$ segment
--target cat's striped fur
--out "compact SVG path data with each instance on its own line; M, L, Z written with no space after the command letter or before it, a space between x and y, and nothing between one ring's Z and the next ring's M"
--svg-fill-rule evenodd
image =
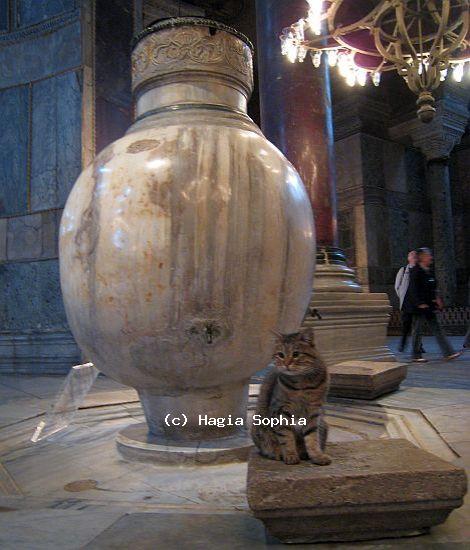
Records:
M315 347L312 329L305 329L300 332L288 335L276 334L276 349L274 355L274 368L266 377L261 387L258 399L256 414L264 418L279 419L283 417L290 419L293 415L296 420L296 426L286 425L273 426L253 425L252 430L253 440L263 456L276 460L282 460L287 464L296 464L302 459L309 459L313 464L326 465L332 461L324 452L328 430L324 417L323 407L328 391L328 372L325 364ZM306 418L306 425L302 426L297 423L298 418Z

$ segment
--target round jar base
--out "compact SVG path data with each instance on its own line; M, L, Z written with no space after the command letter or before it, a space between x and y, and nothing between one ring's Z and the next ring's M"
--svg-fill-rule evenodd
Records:
M116 439L116 444L119 452L126 459L134 461L173 465L214 465L233 462L246 462L253 445L251 438L246 431L241 431L237 434L232 436L209 440L189 441L174 440L164 436L157 436L150 434L146 422L128 426L119 432Z

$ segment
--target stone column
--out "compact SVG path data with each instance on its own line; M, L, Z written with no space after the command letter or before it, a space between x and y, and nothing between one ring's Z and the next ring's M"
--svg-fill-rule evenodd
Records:
M441 293L446 305L452 305L455 299L456 287L456 269L453 220L449 170L449 158L452 151L459 142L465 130L469 117L468 105L469 95L468 91L449 82L444 86L441 99L437 103L437 114L431 123L424 124L414 119L393 127L390 132L392 136L396 138L411 137L414 146L420 150L427 160L426 178L431 199L434 255L436 276Z
M304 1L279 2L275 0L257 0L257 13L258 55L261 119L263 132L286 156L299 171L309 194L314 212L317 238L317 271L314 283L315 290L329 290L362 292L356 280L354 271L347 266L344 254L337 246L337 220L334 157L332 109L328 66L324 63L315 71L311 65L309 56L304 63L289 63L281 53L279 37L282 29L306 15L306 5Z
M337 223L331 99L328 68L323 61L321 68L314 70L308 56L304 63L291 64L281 53L279 36L283 29L307 14L307 3L302 0L283 1L275 0L257 0L258 65L262 128L265 134L292 162L301 175L310 197L314 211L317 235L317 268L310 311L305 320L305 325L314 325L316 330L316 343L330 366L342 363L337 372L341 372L340 381L332 367L332 393L357 397L368 397L373 393L360 387L360 382L373 377L371 364L368 372L343 363L350 360L371 359L385 360L393 356L386 345L386 332L390 307L386 294L365 294L356 279L354 270L348 267L344 253L337 246ZM390 375L388 390L392 389L390 379L398 380ZM321 320L314 317L318 310ZM384 364L379 368L384 372Z
M267 138L280 149L298 170L307 189L315 214L317 241L319 247L337 246L336 201L334 182L334 171L331 98L329 80L328 66L324 64L317 70L313 70L308 55L304 63L289 64L281 53L279 37L282 29L306 15L306 2L301 0L288 2L275 0L257 0L258 64L262 129Z
M448 158L433 158L428 160L426 176L431 195L433 235L436 277L445 303L450 306L454 301L456 289L455 252L454 241L454 232L452 212Z

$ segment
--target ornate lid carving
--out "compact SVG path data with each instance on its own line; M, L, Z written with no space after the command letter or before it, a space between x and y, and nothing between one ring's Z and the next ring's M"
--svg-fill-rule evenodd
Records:
M227 78L238 82L249 95L253 87L252 45L245 36L232 28L214 21L195 17L166 19L149 27L135 37L132 57L133 91L141 87L144 83L166 76L187 72L199 72Z

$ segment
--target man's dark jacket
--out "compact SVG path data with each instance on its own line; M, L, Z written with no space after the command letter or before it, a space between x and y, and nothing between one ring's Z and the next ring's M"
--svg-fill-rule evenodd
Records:
M435 302L437 294L437 285L433 270L426 270L418 265L411 269L410 274L410 279L407 297L414 308L416 312L423 312L425 313L433 311L437 307ZM426 304L430 307L423 310L417 309L420 304Z

